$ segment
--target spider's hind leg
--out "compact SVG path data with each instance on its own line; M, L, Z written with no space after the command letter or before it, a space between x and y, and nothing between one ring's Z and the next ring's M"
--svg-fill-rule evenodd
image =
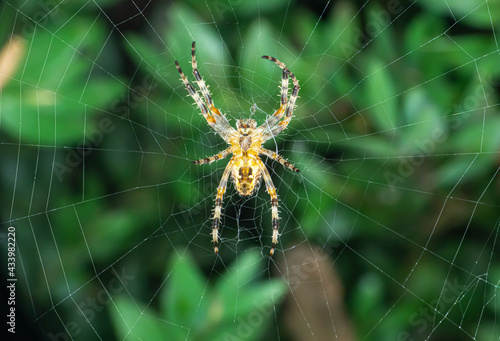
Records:
M221 218L221 214L222 206L223 196L227 187L228 178L231 173L231 170L234 163L232 158L231 161L227 165L222 176L218 187L216 196L215 201L213 221L212 232L212 239L213 243L214 251L217 254L219 250L218 247L218 241L219 237L218 232Z
M271 198L272 222L273 231L272 236L272 244L270 252L270 255L273 256L275 248L278 242L279 232L279 222L278 205L278 201L277 192L270 175L264 164L260 160L259 165L262 172L267 191Z

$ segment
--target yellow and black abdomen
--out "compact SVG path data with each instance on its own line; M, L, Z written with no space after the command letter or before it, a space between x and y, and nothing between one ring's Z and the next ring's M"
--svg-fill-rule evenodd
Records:
M248 195L252 194L256 186L255 185L255 177L254 172L252 167L242 167L238 169L238 178L236 182L236 188L241 195Z
M252 194L259 186L261 179L262 173L257 163L251 159L249 161L248 159L244 160L242 159L237 161L233 170L232 175L235 186L240 195L247 196Z

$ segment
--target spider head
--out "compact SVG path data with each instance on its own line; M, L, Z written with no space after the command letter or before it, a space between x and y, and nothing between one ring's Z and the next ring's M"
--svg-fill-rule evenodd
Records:
M236 122L236 126L239 133L243 135L248 135L255 129L257 125L255 120L251 119L240 119Z

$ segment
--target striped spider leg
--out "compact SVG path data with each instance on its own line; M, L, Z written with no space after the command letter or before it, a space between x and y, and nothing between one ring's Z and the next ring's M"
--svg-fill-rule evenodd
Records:
M294 74L281 62L274 57L266 56L262 56L262 58L272 61L276 64L283 70L283 74L281 86L281 104L279 109L258 128L266 141L281 133L288 125L291 119L300 88L299 83ZM292 77L293 87L289 101L287 101L288 89L288 76ZM285 116L284 120L280 120Z

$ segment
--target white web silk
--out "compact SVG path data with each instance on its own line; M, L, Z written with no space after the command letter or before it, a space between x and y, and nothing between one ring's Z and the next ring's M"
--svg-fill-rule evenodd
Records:
M72 340L83 336L106 340L111 334L109 315L120 316L132 335L142 322L177 327L188 335L197 327L155 317L165 289L174 286L174 263L165 271L165 257L193 253L200 267L205 266L203 294L228 275L230 262L238 263L246 254L256 250L265 270L243 279L271 283L277 273L283 275L291 299L273 301L269 310L256 309L264 318L253 330L266 330L266 323L275 323L273 333L284 339L283 322L295 309L310 338L319 337L316 316L298 290L317 283L309 297L320 298L320 308L331 335L341 335L332 301L328 299L333 283L327 276L313 277L310 264L321 261L338 270L349 284L347 301L375 311L361 319L356 307L347 309L360 339L373 340L389 329L394 337L430 340L446 331L470 340L498 339L498 240L500 203L491 199L498 190L498 141L490 128L498 126L498 29L496 3L473 1L459 11L447 1L438 0L433 8L429 1L406 3L390 0L384 9L367 0L359 9L327 2L318 12L307 11L299 24L291 7L271 17L267 5L257 4L256 21L249 25L237 6L252 6L237 1L225 6L205 2L205 17L193 17L179 2L171 5L151 3L119 22L95 0L66 14L70 3L62 2L33 12L11 1L4 1L3 21L12 24L11 34L18 34L21 22L23 44L5 42L0 57L0 145L8 160L3 163L4 227L16 227L18 307L48 338ZM175 71L174 60L189 61L189 45L195 38L199 44L198 67L224 117L215 130L230 129L238 119L247 118L276 127L275 111L284 87L280 68L259 58L264 54L277 57L301 80L301 97L288 129L275 138L277 130L262 129L270 136L264 155L285 165L284 156L303 171L298 178L270 159L263 169L273 181L280 199L280 257L270 258L264 250L277 235L269 222L279 211L264 193L242 198L230 185L225 192L224 214L220 205L213 212L222 219L223 234L213 235L212 202L225 166L219 163L194 168L189 161L217 153L221 159L228 153L226 143L216 136L191 102ZM41 141L43 130L54 131L54 136L64 136L67 103L78 103L85 109L69 118L76 131L83 132L82 142ZM455 89L454 94L463 94L447 112L440 111L440 85L470 74L469 89ZM477 50L479 39L462 38L454 29L477 25L490 21L488 51ZM93 89L95 75L106 77L125 88L128 93L96 107L92 99L112 90L110 85ZM130 56L116 63L134 63L131 81L119 76L113 60L102 60L122 42ZM92 39L94 30L108 30L92 51L64 31L69 25ZM394 32L418 7L428 31L419 31L412 20L403 32ZM82 87L69 94L67 81L83 65L87 68ZM127 32L123 25L136 19L151 31L141 38ZM117 302L124 296L140 314L132 321L122 313ZM176 14L168 21L177 28L172 35L150 9ZM67 62L52 70L49 64L59 61L52 44L66 45ZM306 246L315 256L294 262L290 255ZM214 257L210 241L219 238L226 256ZM245 297L237 289L231 310L246 305ZM37 45L40 32L49 36L50 44L39 50ZM207 293L193 309L202 312L210 297ZM19 65L4 62L25 50ZM42 125L48 106L56 119ZM448 67L438 69L438 59L450 57ZM41 126L40 139L24 140ZM30 124L23 120L32 106L35 115ZM435 12L447 18L444 25L435 23ZM80 21L80 15L91 10L92 21ZM404 63L413 62L413 71L402 73ZM56 77L55 88L45 88L46 80ZM40 67L37 77L29 78L30 69ZM140 292L140 283L148 283L149 292ZM247 326L235 313L233 323ZM346 44L345 31L355 34ZM435 44L443 44L441 53L435 53ZM414 40L401 41L409 31ZM471 135L460 135L471 124ZM408 229L418 220L420 229ZM202 99L198 106L211 107ZM229 26L233 37L224 35ZM362 58L374 54L378 60Z

